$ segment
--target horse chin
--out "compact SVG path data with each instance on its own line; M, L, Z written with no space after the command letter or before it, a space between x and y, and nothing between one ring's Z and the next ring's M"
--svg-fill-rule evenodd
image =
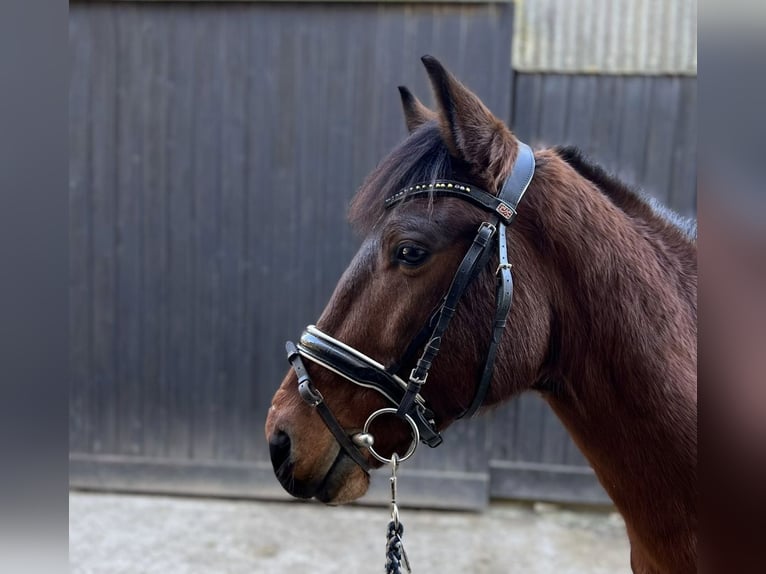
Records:
M363 496L369 488L370 477L351 459L342 453L331 467L314 495L316 499L326 504L335 506L349 503Z

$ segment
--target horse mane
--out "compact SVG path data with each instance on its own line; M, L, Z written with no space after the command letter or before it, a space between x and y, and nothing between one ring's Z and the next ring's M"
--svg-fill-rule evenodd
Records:
M697 236L697 224L693 218L684 217L669 208L653 197L627 185L587 158L580 149L574 146L559 146L554 148L556 154L582 176L590 181L619 208L629 216L638 218L651 222L658 220L670 225L682 233L687 240L696 242Z

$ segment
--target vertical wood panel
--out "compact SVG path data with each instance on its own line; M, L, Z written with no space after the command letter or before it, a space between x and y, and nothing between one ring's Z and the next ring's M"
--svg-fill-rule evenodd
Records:
M570 110L567 104L570 100L569 91L571 77L566 75L558 75L543 79L539 105L544 112L539 115L538 135L542 140L553 144L564 141L567 122Z
M651 82L651 104L648 121L649 131L645 144L646 148L646 164L642 182L646 189L664 203L668 203L671 195L672 179L672 166L675 155L676 142L679 136L678 129L679 117L684 113L680 106L679 94L681 82L679 78L666 78L664 82Z
M241 431L243 424L243 410L238 399L242 381L246 379L242 358L248 354L243 338L243 326L247 320L243 305L246 268L244 247L246 240L246 207L248 191L245 174L247 169L246 138L248 119L246 105L248 74L248 53L246 21L242 18L224 20L222 27L222 77L230 80L222 82L221 131L220 153L222 165L220 173L221 202L220 223L221 242L219 256L222 279L220 285L220 302L214 382L219 392L215 420L216 431L213 452L216 459L241 459L246 438Z
M141 289L143 293L143 333L141 350L142 364L139 373L143 401L141 414L143 426L142 454L146 456L166 456L170 415L169 404L168 355L169 327L167 314L169 277L168 244L169 196L168 192L169 178L170 136L168 119L173 95L170 79L170 38L157 26L150 22L144 22L142 39L143 49L141 56L141 98L142 130L141 138L142 160L145 166L137 193L141 193L144 220L142 242L144 247Z
M119 294L117 290L117 268L114 253L116 249L117 182L119 166L115 156L118 128L117 115L116 72L117 50L115 38L117 26L113 12L106 6L94 7L90 19L82 21L80 30L92 37L92 63L94 72L90 80L91 114L87 121L91 140L89 160L91 172L92 247L93 259L92 277L93 367L91 382L94 398L93 409L90 415L94 420L92 451L96 453L118 453L117 416L119 397L116 381L116 363L118 352L116 310Z
M221 116L220 89L221 85L220 66L220 39L221 13L210 11L204 19L195 12L191 30L195 84L189 88L197 90L194 112L195 131L193 137L194 148L191 189L195 216L193 229L194 267L193 281L195 286L193 305L195 312L193 328L192 383L191 387L192 407L192 458L206 460L213 458L215 394L214 383L215 326L218 314L220 274L218 263L220 235L219 211L220 207L220 132Z
M681 84L678 104L680 112L677 119L677 127L678 131L673 152L673 162L671 180L669 206L685 216L691 216L696 215L696 189L697 185L696 172L697 113L697 97L696 82L682 81Z
M596 161L629 183L646 191L685 215L695 215L696 165L695 161L696 111L696 79L689 77L657 77L542 74L516 74L513 128L518 137L538 146L569 144L578 146Z
M196 286L194 274L195 256L192 235L196 222L192 189L194 179L192 173L195 129L194 114L198 90L191 88L195 83L194 40L184 30L191 28L192 14L185 11L175 15L175 26L167 26L166 32L169 38L169 82L172 87L172 104L169 108L168 123L168 160L167 203L168 207L166 239L168 247L168 299L165 317L168 322L167 350L168 358L168 398L169 428L167 437L153 437L157 440L165 439L167 456L172 459L190 457L192 450L192 394L190 390L193 374L192 359L196 352L193 339L195 311L193 299ZM87 10L80 17L87 17Z
M142 234L144 225L141 186L145 154L142 148L141 85L144 74L141 65L142 40L143 32L138 11L130 10L126 12L126 27L137 31L138 37L125 33L122 25L116 28L117 57L116 64L118 71L116 82L117 118L116 162L118 166L116 181L116 242L114 255L116 270L116 353L115 358L116 378L114 382L119 394L117 410L118 453L140 455L142 429L139 373L142 363L141 349L143 310L143 292L140 287L143 255Z
M562 141L583 141L583 150L590 155L598 147L595 141L594 124L598 123L596 118L597 108L597 83L584 76L572 76L569 97L569 109L565 131Z
M71 152L69 159L69 310L71 379L70 384L70 448L75 451L89 451L90 447L94 409L92 382L93 321L91 304L93 297L91 259L92 234L91 219L92 184L89 159L92 153L89 117L92 106L89 78L92 73L92 63L93 45L91 36L80 29L85 23L72 23L74 29L70 46L70 61L74 63L70 69L71 96L69 100L69 139Z
M616 164L618 169L618 175L628 181L635 183L641 182L645 174L646 164L646 153L650 122L652 85L647 78L639 77L628 77L623 80L623 96L619 107L620 136L617 146Z
M606 77L595 79L590 76L585 78L591 83L596 83L596 97L594 121L590 131L592 141L589 151L594 159L603 162L608 169L614 169L618 164L618 143L622 126L620 120L620 110L619 105L623 97L625 84L622 77ZM568 142L580 146L588 136L577 134L572 134L572 139Z

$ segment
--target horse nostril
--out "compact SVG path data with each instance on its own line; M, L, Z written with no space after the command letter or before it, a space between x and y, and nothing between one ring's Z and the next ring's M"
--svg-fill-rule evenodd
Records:
M291 449L291 441L289 435L282 431L278 431L269 439L269 447L272 464L275 471L279 471L289 460Z
M269 438L269 447L271 460L276 477L285 490L290 494L298 498L310 498L316 494L316 485L312 482L308 482L297 479L293 473L294 469L294 465L291 459L291 440L288 434L282 431L277 431Z

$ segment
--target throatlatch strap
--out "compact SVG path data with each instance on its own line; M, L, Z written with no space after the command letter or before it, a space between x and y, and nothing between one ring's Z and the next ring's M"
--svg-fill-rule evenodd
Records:
M500 222L498 229L499 264L496 273L497 277L496 308L489 348L488 349L482 374L473 399L470 406L457 418L469 417L473 416L483 403L489 389L494 370L494 363L504 330L512 303L513 289L513 283L511 269L511 265L508 261L506 239L506 226Z
M327 427L331 432L340 446L365 472L369 473L370 467L366 459L352 441L324 401L323 396L314 386L306 370L296 346L289 340L286 345L287 358L294 370L298 379L298 385L299 394L306 403L315 408Z
M471 417L483 404L490 386L494 370L494 363L511 306L513 295L513 284L511 266L508 259L506 229L506 223L498 222L498 251L499 263L496 273L497 279L496 302L496 308L491 337L482 374L471 404L458 418ZM504 183L498 197L513 206L515 217L516 209L530 183L535 171L535 161L533 152L530 147L519 141L518 154L511 173Z

